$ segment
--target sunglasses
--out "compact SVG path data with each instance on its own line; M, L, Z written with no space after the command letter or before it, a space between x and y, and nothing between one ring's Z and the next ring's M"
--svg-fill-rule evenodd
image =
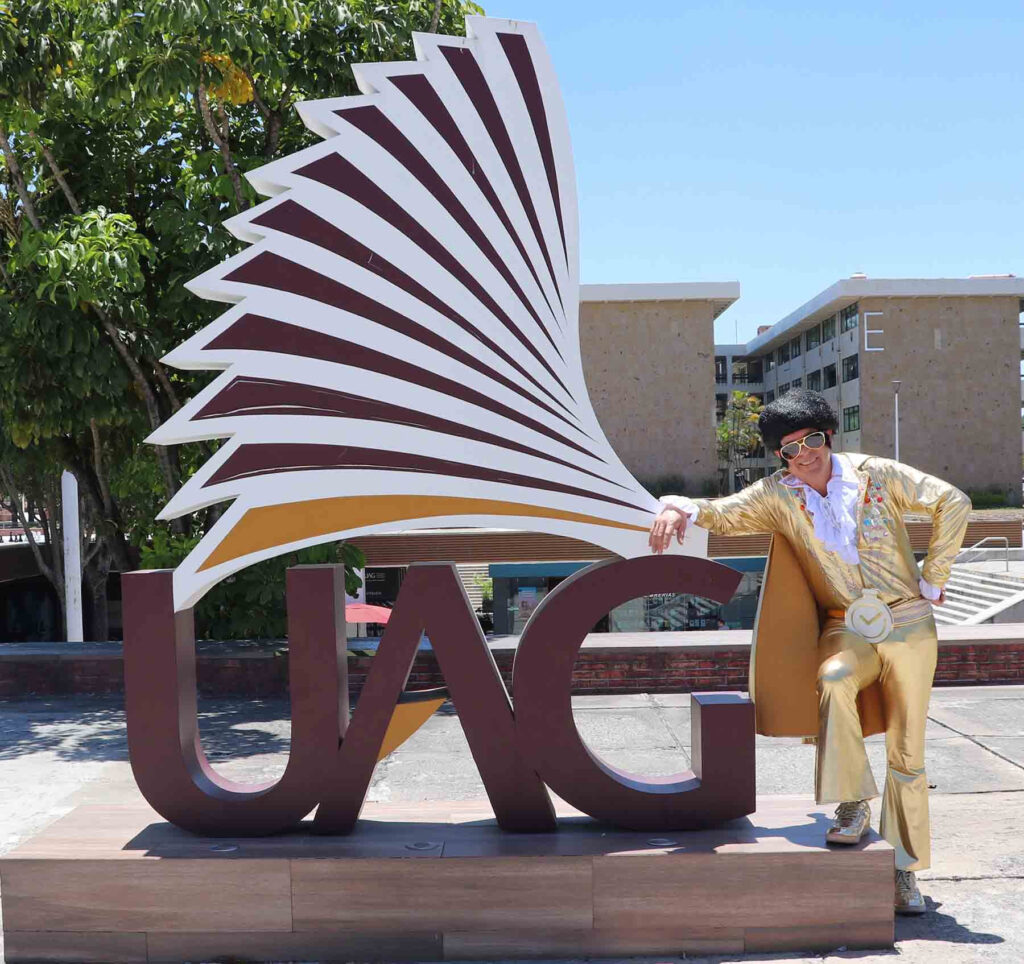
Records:
M785 460L790 460L796 457L804 446L810 449L818 449L824 446L827 440L824 432L819 431L810 433L801 439L788 443L780 448L779 452L781 457Z

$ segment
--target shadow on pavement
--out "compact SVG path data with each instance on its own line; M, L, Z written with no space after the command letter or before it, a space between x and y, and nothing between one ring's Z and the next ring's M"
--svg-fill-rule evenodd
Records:
M0 703L0 762L31 754L50 753L61 761L123 761L128 759L123 704L119 698L69 699L64 698ZM202 744L210 760L214 761L288 752L290 745L290 707L287 699L261 700L200 700L199 715Z
M998 944L1005 943L1005 939L998 935L974 931L958 922L951 914L939 913L938 909L944 905L926 896L927 913L918 917L896 917L896 941L922 940L961 944Z

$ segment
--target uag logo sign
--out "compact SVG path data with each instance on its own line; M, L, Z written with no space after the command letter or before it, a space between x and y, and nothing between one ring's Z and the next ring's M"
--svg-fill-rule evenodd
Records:
M659 504L628 472L605 438L590 403L581 365L578 326L578 217L568 127L552 66L532 24L470 17L465 38L416 35L416 62L355 66L361 96L302 103L299 114L323 142L247 175L270 200L228 221L230 230L252 246L189 284L201 296L231 303L226 313L164 358L172 366L223 372L149 438L160 445L221 437L227 441L165 507L164 519L231 499L219 521L174 573L133 573L125 582L127 705L133 766L146 797L167 819L203 833L265 833L288 826L319 804L316 826L331 833L352 828L378 755L430 707L398 702L422 629L429 631L500 824L512 830L554 826L545 783L585 811L625 825L654 829L695 826L753 810L752 722L748 703L704 697L695 724L695 771L673 780L644 782L618 773L587 752L572 723L569 695L572 662L585 631L617 601L655 592L694 592L725 602L735 588L736 574L698 558L646 558L648 527ZM522 638L513 676L514 711L450 566L416 566L410 573L350 725L340 662L331 570L294 570L289 577L293 722L292 753L283 779L269 788L239 789L219 779L203 757L196 731L190 607L217 582L243 567L295 549L365 534L447 526L513 528L572 537L607 548L625 560L589 568L551 594L533 616ZM702 555L706 544L697 529L681 552Z

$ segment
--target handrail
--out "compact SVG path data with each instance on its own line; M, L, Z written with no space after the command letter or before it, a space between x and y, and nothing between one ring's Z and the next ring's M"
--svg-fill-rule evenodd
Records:
M984 538L968 548L959 551L953 562L961 562L961 555L977 549L986 543L994 541L1003 543L1004 553L1005 571L1009 573L1009 541L1007 537L1003 536L989 536Z

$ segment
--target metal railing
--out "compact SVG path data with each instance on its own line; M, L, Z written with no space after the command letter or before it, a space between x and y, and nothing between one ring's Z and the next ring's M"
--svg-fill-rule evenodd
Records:
M1009 573L1009 541L1007 537L1003 536L990 536L984 538L973 545L965 549L961 549L953 561L956 563L963 563L965 555L982 547L985 543L994 542L998 542L1002 543L1004 553L1005 571Z

